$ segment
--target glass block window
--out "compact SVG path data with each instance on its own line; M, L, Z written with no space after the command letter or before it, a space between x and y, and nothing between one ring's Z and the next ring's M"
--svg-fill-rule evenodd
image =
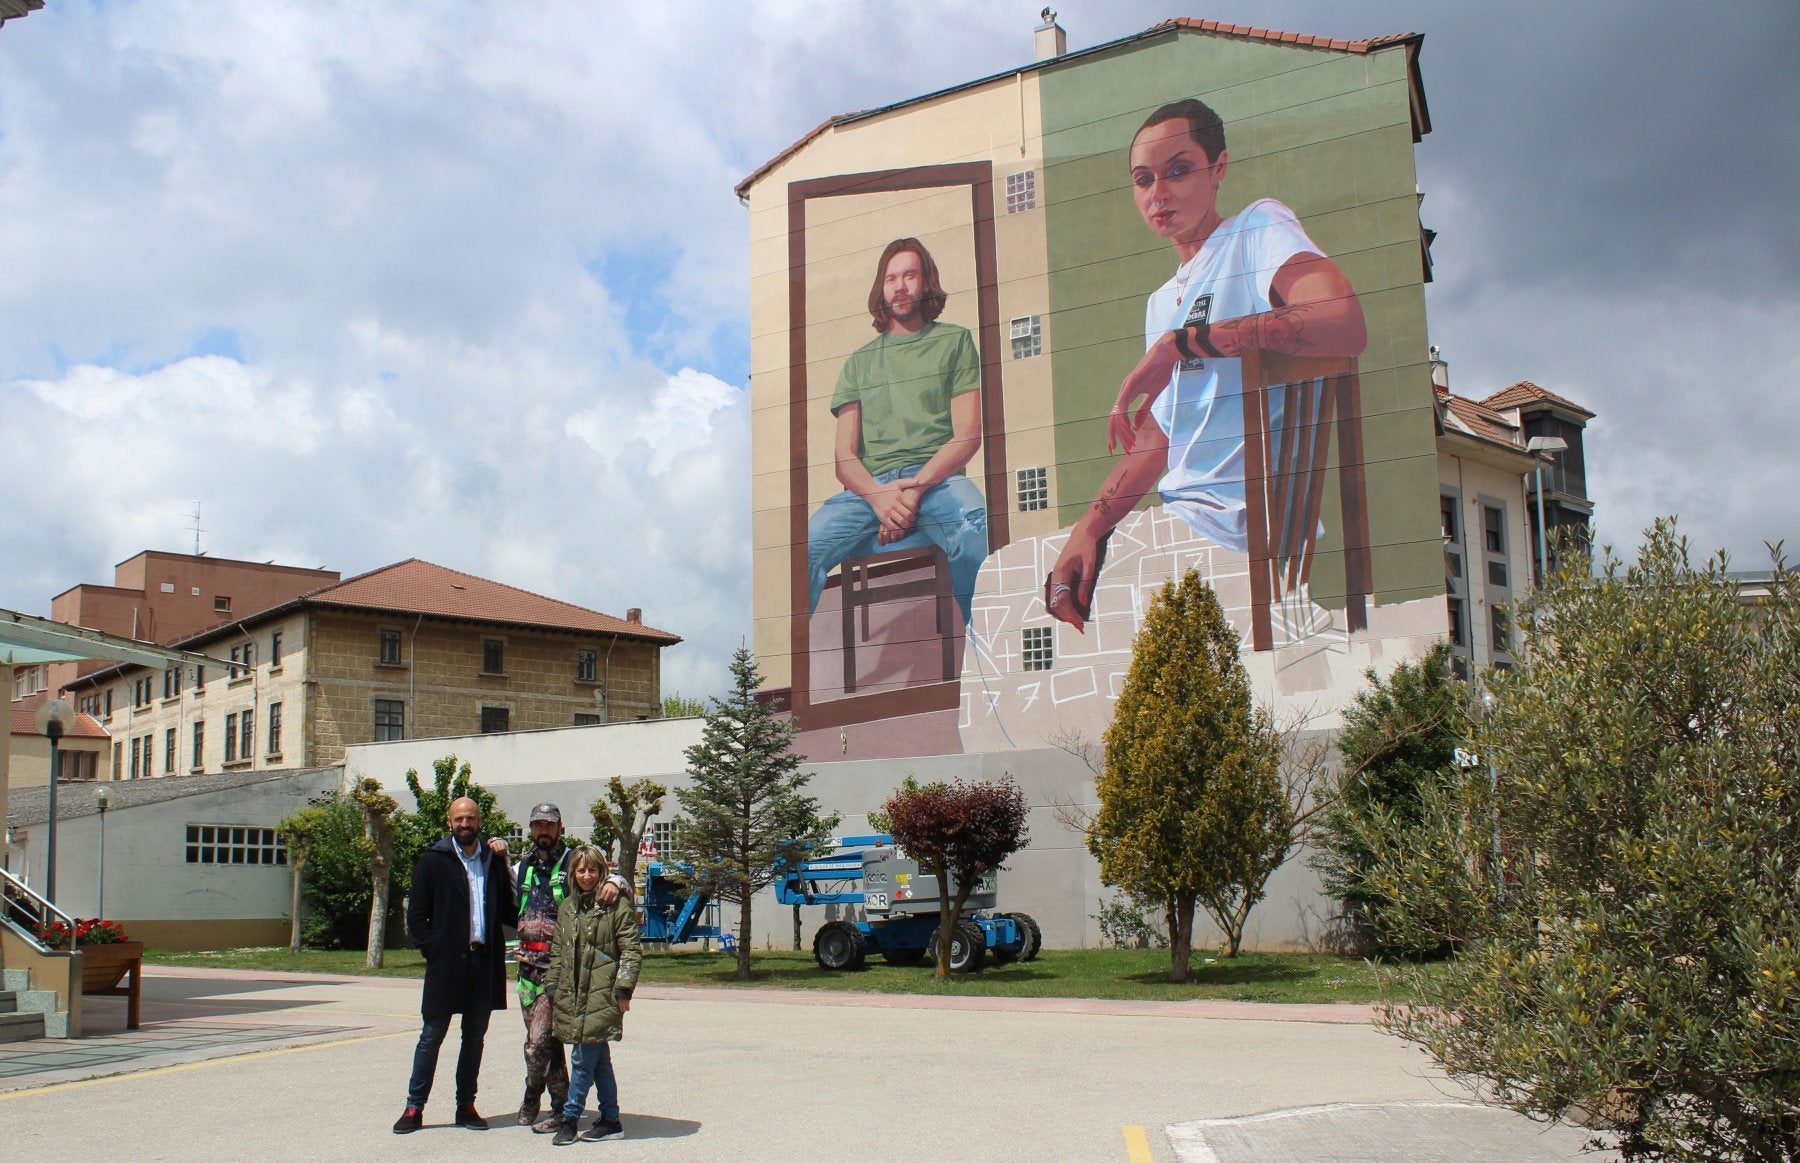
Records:
M1012 356L1015 360L1035 357L1042 354L1041 316L1032 315L1013 319L1011 325Z
M1017 485L1018 509L1022 512L1040 511L1048 508L1048 488L1047 467L1034 467L1017 470Z
M185 861L189 864L218 865L287 865L286 848L273 828L235 825L190 825L186 827Z
M1025 170L1008 174L1006 178L1006 212L1012 214L1035 209L1037 205L1035 170Z
M676 850L679 820L652 823L651 837L655 845L660 859L667 860L672 858Z
M1042 671L1051 669L1054 661L1053 627L1031 627L1023 630L1023 655L1024 671Z

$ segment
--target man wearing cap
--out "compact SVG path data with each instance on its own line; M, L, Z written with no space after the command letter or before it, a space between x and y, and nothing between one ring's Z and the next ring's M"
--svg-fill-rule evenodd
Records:
M551 1031L552 1003L543 988L559 907L571 888L568 868L570 852L564 842L560 808L548 802L535 805L528 821L532 847L512 870L519 905L517 962L519 966L518 988L526 1035L524 1047L526 1087L517 1122L544 1134L558 1130L570 1082L563 1044ZM599 903L610 908L622 891L629 895L632 887L615 873L599 888ZM539 1123L540 1102L547 1088L551 1097L550 1116Z

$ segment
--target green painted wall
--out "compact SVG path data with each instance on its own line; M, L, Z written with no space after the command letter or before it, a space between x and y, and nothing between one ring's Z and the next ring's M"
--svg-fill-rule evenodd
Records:
M1175 270L1174 251L1145 227L1131 199L1126 156L1131 138L1150 110L1170 101L1197 96L1220 113L1231 163L1219 210L1228 216L1261 197L1274 197L1294 210L1313 239L1338 263L1358 292L1369 328L1369 344L1360 362L1364 444L1377 601L1398 602L1441 592L1443 568L1406 56L1399 48L1366 56L1173 32L1166 36L1047 68L1041 78L1045 144L1043 191L1048 234L1059 517L1065 527L1078 519L1114 461L1106 449L1105 418L1122 377L1142 353L1144 299ZM1313 568L1313 598L1326 605L1341 605L1343 574L1334 472L1324 503L1325 527Z

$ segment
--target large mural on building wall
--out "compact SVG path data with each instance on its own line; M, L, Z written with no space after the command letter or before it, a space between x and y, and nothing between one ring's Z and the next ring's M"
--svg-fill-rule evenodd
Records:
M1095 737L1109 719L1145 608L1162 582L1196 568L1211 582L1237 627L1258 692L1294 713L1332 714L1368 668L1419 651L1444 629L1435 465L1404 63L1184 36L1039 74L1040 158L948 162L787 181L790 699L803 731L887 722L917 735L921 751L1039 747L1072 733Z

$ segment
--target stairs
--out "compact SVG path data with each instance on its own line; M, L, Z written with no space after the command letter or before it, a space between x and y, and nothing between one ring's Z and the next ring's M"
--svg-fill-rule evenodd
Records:
M33 991L28 989L24 971L5 971L5 989L0 989L0 1043L38 1039L47 1036L48 1011L54 1009L56 994L46 991Z
M17 992L0 990L0 1043L43 1038L45 1034L45 1015L41 1012L20 1012Z

